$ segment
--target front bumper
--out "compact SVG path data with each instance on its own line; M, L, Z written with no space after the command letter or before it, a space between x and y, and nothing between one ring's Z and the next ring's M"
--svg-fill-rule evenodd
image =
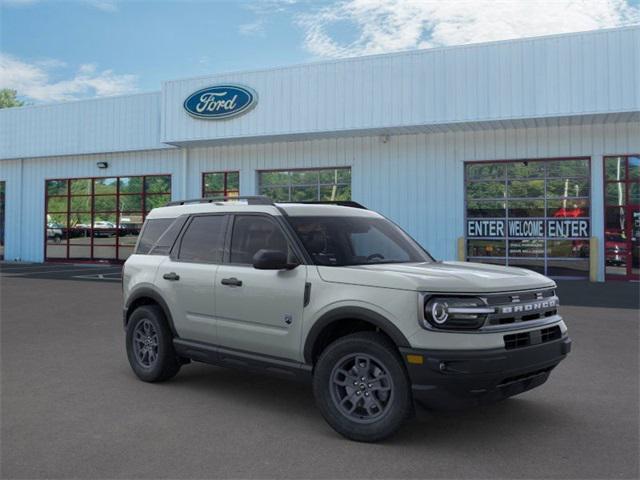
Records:
M571 340L566 334L559 339L545 343L509 350L503 348L486 350L426 350L407 348L400 348L411 382L414 398L429 408L457 408L494 402L526 391L545 383L552 369L571 351ZM417 363L421 357L422 363Z

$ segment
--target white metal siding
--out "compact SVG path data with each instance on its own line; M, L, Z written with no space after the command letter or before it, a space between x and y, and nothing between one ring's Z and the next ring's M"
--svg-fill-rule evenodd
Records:
M11 256L15 251L19 249L23 227L23 196L28 195L29 190L23 188L22 177L22 163L19 159L14 161L4 161L0 162L0 181L5 181L5 226L4 230L5 234L4 239L5 243L4 256L5 259L12 259L17 257Z
M640 111L640 27L629 28L428 50L343 60L269 70L226 74L167 82L162 86L162 141L172 143L227 139L388 128L557 117ZM197 120L187 115L182 106L184 98L200 88L225 82L245 84L258 91L259 99L256 108L246 115L222 121Z
M126 151L162 148L167 146L160 143L160 93L150 93L65 103L6 109L0 110L0 158L11 158Z

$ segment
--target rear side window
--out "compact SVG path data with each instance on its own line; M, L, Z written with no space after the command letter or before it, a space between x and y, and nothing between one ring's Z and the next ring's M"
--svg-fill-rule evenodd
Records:
M189 217L185 215L177 218L159 238L149 252L150 255L169 255L169 254L185 223L188 218Z
M151 219L147 220L142 231L135 254L148 254L152 247L160 237L174 221L174 218L160 218L158 219Z
M221 263L223 255L227 216L223 215L210 215L206 216L197 216L192 219L182 237L177 260L204 263Z

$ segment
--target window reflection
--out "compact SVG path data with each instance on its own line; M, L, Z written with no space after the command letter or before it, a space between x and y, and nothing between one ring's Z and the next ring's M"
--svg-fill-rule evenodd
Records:
M230 171L228 172L215 172L203 173L203 197L234 197L239 196L239 171Z
M589 251L589 240L584 235L585 229L571 229L566 232L576 232L584 238L558 239L557 225L560 218L564 222L580 221L589 228L590 206L590 159L569 159L539 160L530 160L484 163L466 163L465 168L465 179L466 219L481 219L485 222L501 222L502 228L471 229L466 232L483 232L467 239L467 259L474 261L485 261L503 256L507 265L518 266L553 275L586 276L588 271L583 268L582 261L588 265ZM482 235L494 235L498 231L499 238L480 237Z
M259 191L261 195L266 195L276 201L315 201L319 200L330 201L351 200L351 168L331 168L329 169L317 169L282 171L265 171L259 172Z
M170 199L171 176L143 176L84 179L58 179L46 181L46 258L59 259L122 261L131 255L148 211L159 206L164 206Z
M613 181L618 181L626 179L626 172L625 157L610 157L605 159L605 176L606 180Z
M480 179L484 180L491 179L505 179L506 165L503 163L477 163L475 164L469 164L466 172L468 180Z

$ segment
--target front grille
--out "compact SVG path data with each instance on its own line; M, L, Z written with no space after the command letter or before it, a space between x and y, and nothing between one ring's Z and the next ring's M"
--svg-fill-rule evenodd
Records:
M486 301L488 305L496 307L496 313L488 315L485 326L497 326L543 319L557 314L557 308L558 300L553 289L547 289L538 291L518 292L511 294L502 294L487 296Z
M512 297L518 297L520 302L524 303L525 302L537 300L537 299L551 297L555 295L555 291L552 289L547 289L545 290L538 290L523 292L518 292L506 294L498 294L487 297L487 301L489 305L503 305L512 303Z
M561 338L561 333L560 326L555 326L528 332L524 332L506 335L504 337L505 349L510 350L544 343Z

